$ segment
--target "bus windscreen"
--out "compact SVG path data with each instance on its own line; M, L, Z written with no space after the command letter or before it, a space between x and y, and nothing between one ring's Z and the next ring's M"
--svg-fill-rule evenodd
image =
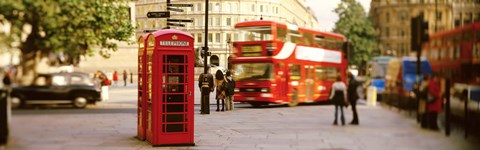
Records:
M270 63L242 63L238 64L234 64L235 71L235 77L237 81L252 80L269 80L273 79L273 69L272 71L273 65Z

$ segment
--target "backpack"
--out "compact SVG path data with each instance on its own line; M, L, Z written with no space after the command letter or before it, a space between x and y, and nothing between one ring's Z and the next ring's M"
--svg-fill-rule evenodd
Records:
M105 78L104 83L104 85L108 86L112 84L111 83L109 79L107 78Z
M232 95L234 95L235 86L235 82L232 78L232 80L229 80L227 79L228 82L224 82L224 85L222 85L223 90L224 89L227 96Z
M228 82L224 80L224 81L221 86L221 90L225 91L227 93L229 87L228 83L229 84Z

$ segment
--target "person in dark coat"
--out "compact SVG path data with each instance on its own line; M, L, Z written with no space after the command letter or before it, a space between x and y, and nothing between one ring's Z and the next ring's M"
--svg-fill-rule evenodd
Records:
M127 84L127 81L128 75L126 70L124 70L123 73L124 86L128 85Z
M225 91L222 87L223 83L224 85L225 80L223 72L220 69L216 72L215 76L216 94L217 107L216 111L220 111L224 111L225 104L225 100L226 96ZM223 102L222 103L222 109L220 110L219 105L219 101Z
M357 88L359 85L352 73L349 72L348 75L348 82L347 95L349 103L350 103L353 114L353 118L350 124L354 125L358 125L359 123L358 115L356 107L356 104L359 97L357 92Z
M210 65L207 65L207 78L208 86L210 90L210 92L213 92L214 90L214 81L213 76L210 72ZM204 75L203 73L199 75L198 82L198 86L200 90L200 93L202 93L202 88ZM205 107L202 105L205 105L201 99L201 108L200 112L203 112L202 108Z
M343 107L346 106L347 102L347 89L345 84L342 80L340 76L337 76L336 80L337 81L333 83L330 95L330 100L334 103L335 107L335 118L333 124L336 125L338 124L337 119L338 114L338 110L340 109L340 113L341 121L342 125L345 125L345 120L343 112Z
M229 87L230 85L229 89L227 89L225 93L226 93L226 110L229 111L233 110L234 105L233 102L233 98L235 85L235 81L232 76L231 71L227 71L225 81L225 83L228 83Z

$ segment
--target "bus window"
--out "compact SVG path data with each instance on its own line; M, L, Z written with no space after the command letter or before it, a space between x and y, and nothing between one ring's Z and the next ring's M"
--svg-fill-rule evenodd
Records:
M238 32L242 33L240 34L245 36L244 37L244 38L237 40L240 41L266 41L273 40L272 32L271 31L271 27L267 26L257 26L255 27L249 27L237 28Z
M277 27L277 37L276 37L278 41L285 42L286 42L286 36L287 32L285 28L279 27Z
M293 80L299 80L301 79L300 70L300 65L289 64L290 75L290 79Z
M290 42L298 44L303 44L304 42L303 43L302 33L301 33L298 31L290 30L290 31L288 35L289 39L286 40L290 40Z
M273 69L271 68L274 66L270 63L242 63L238 64L234 64L235 74L235 78L237 81L250 80L269 80L273 79Z
M313 36L313 34L309 33L304 33L303 35L305 40L305 44L309 46L313 46L315 42Z
M317 66L315 70L316 74L317 80L322 80L335 81L337 76L341 74L338 73L340 73L337 68L329 67L323 67Z
M325 47L325 39L324 41L325 37L320 35L316 35L314 39L316 44L317 44L317 46L321 47Z

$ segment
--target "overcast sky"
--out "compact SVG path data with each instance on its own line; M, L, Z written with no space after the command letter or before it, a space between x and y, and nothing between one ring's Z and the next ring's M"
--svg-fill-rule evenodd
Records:
M331 31L333 28L338 18L337 14L332 11L337 7L341 0L307 0L307 6L312 7L310 8L314 11L317 18L319 22L319 27L318 29L322 31ZM370 5L371 0L356 0L358 1L362 4L366 12L368 12Z

